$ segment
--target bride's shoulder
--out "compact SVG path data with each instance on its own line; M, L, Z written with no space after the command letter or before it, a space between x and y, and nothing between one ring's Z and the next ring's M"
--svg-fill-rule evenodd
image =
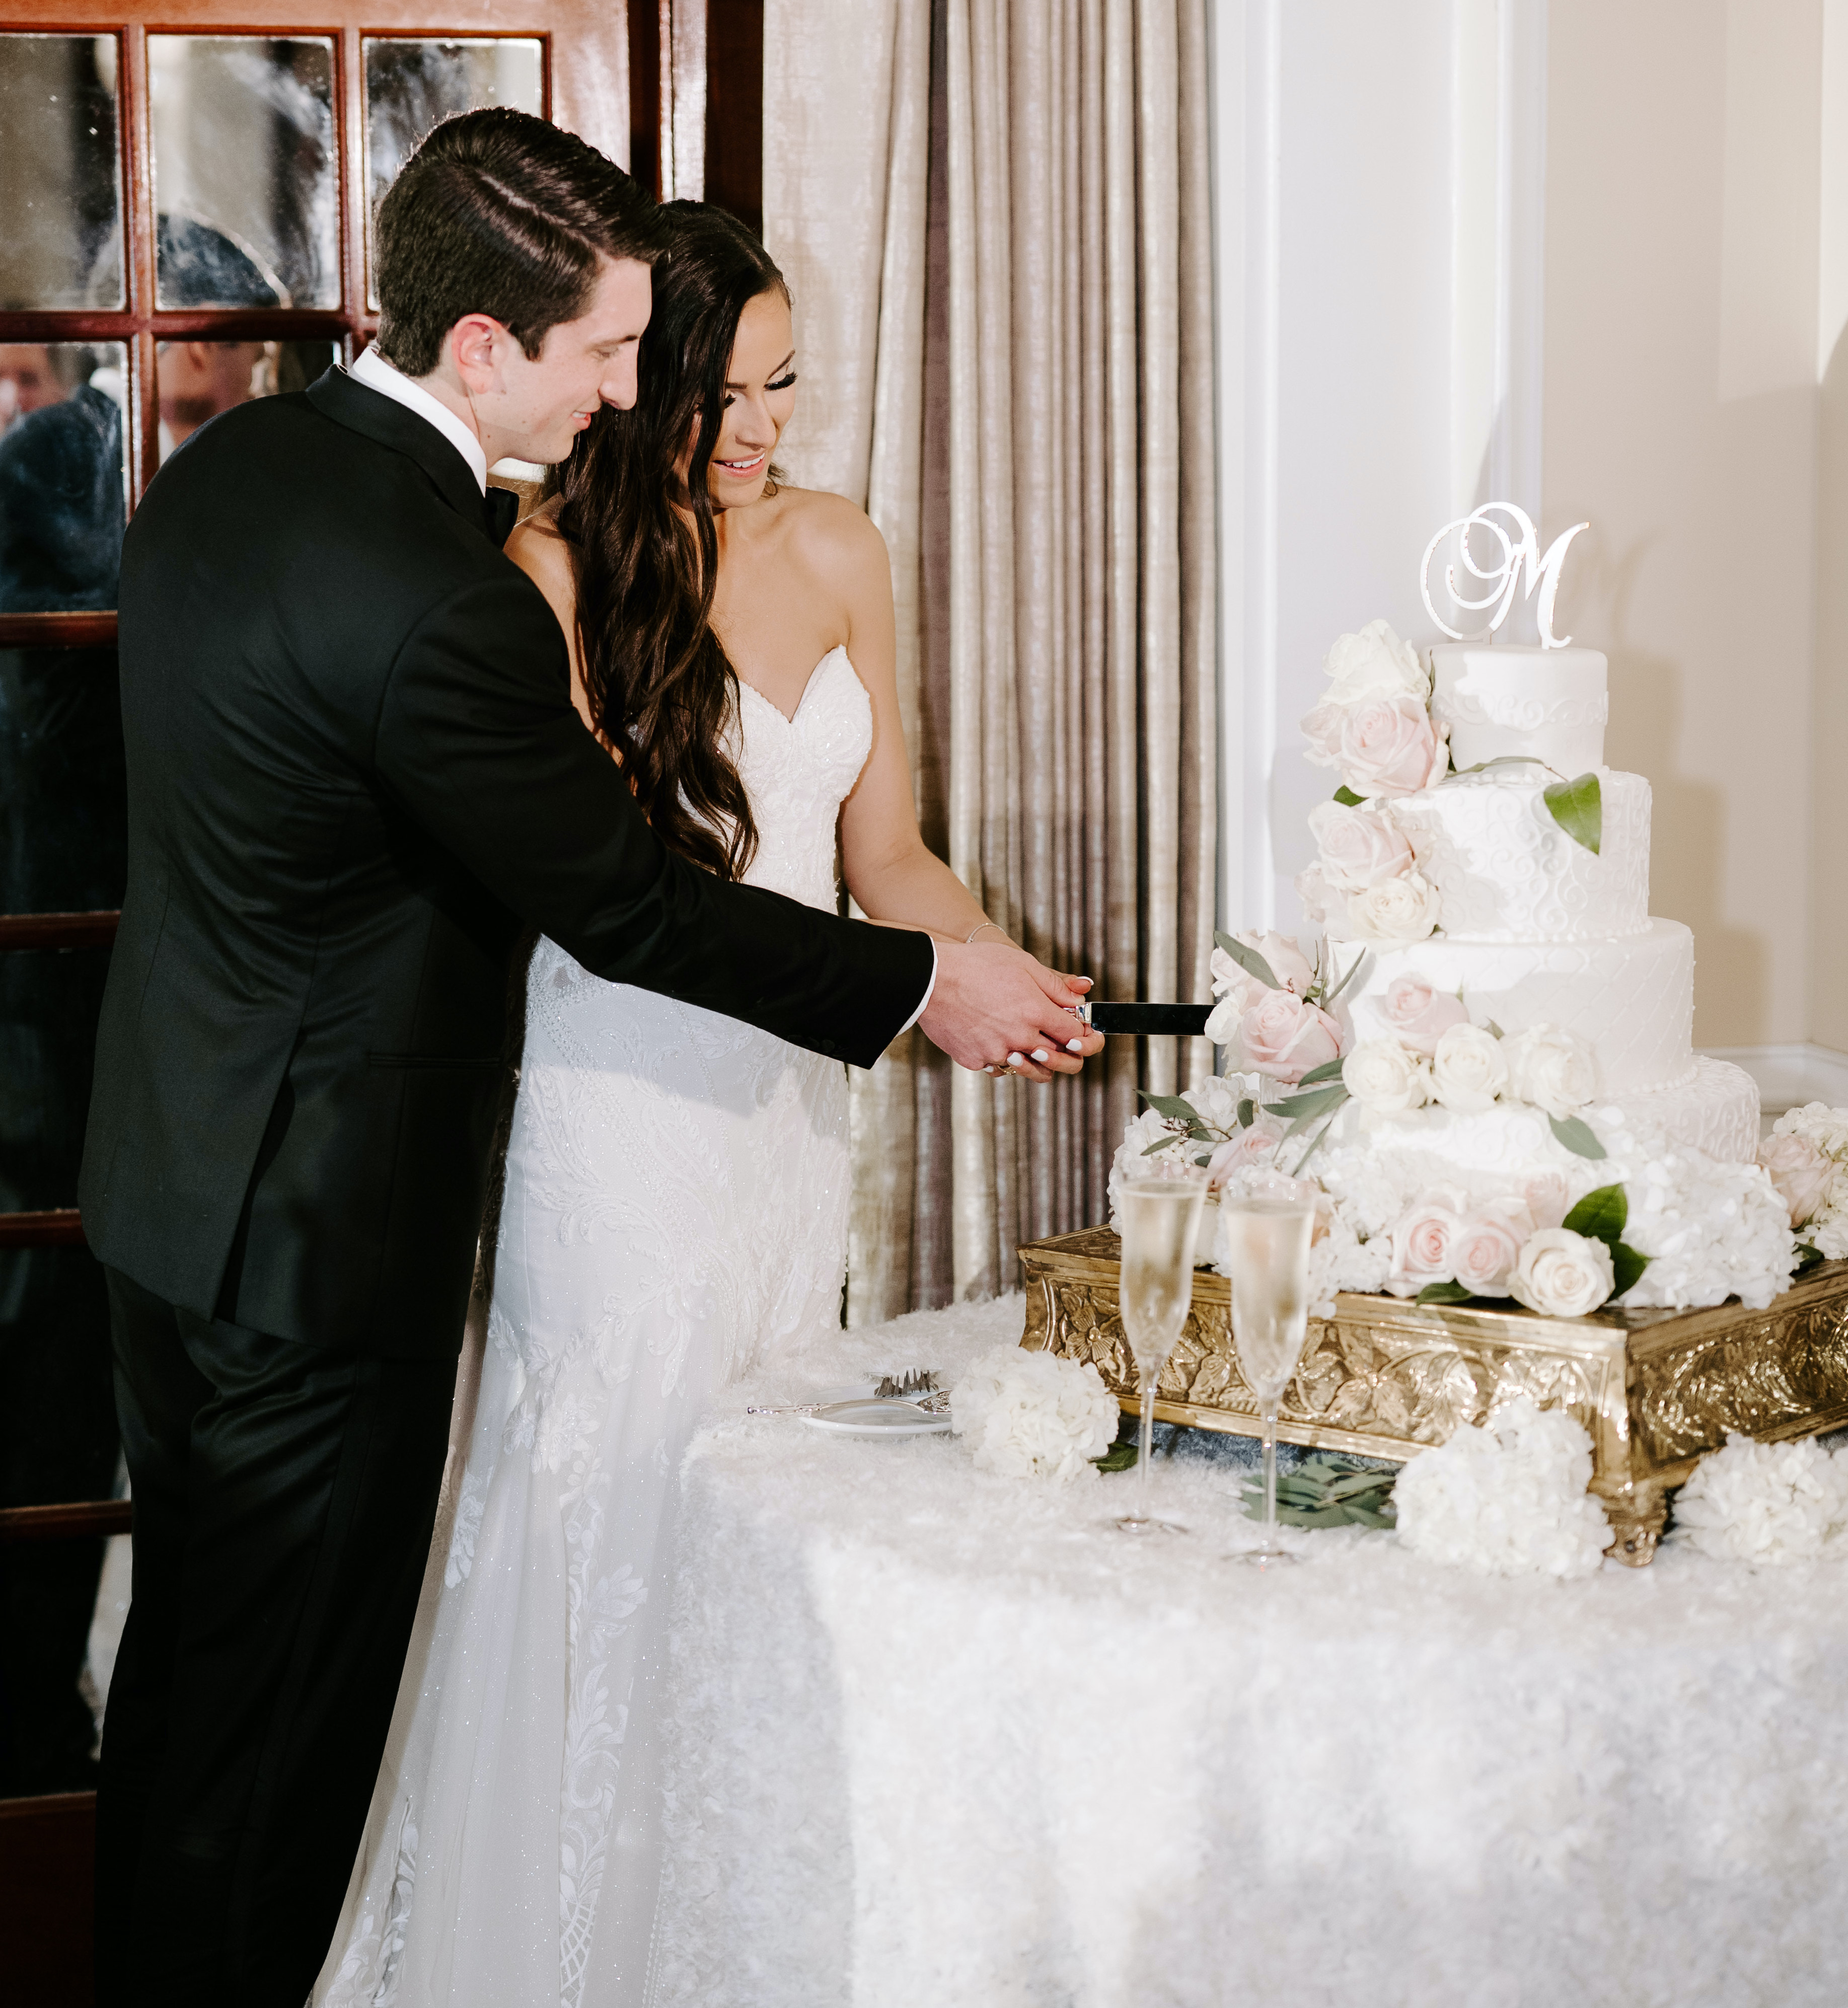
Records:
M776 495L781 520L779 526L791 555L820 574L846 576L872 567L885 571L889 564L882 535L865 511L843 497L827 491L783 486Z
M558 525L561 498L553 495L520 521L509 536L505 548L506 555L532 578L549 599L571 598L574 593L574 580L571 564L570 543Z

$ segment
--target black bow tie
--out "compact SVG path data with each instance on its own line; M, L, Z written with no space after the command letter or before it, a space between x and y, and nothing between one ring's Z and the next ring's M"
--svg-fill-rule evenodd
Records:
M510 490L489 486L484 497L484 531L498 546L504 546L516 524L520 507L520 497Z

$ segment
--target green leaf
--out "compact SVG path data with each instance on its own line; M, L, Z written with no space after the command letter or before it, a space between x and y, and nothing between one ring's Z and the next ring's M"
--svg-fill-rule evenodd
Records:
M1624 1186L1615 1183L1590 1192L1582 1197L1565 1216L1563 1225L1571 1232L1604 1242L1615 1250L1627 1220L1627 1199Z
M1337 1057L1303 1074L1299 1084L1299 1087L1307 1087L1319 1083L1333 1080L1341 1076L1344 1062L1343 1059Z
M1614 1277L1613 1297L1621 1296L1637 1282L1649 1265L1650 1259L1620 1240L1609 1244L1613 1259Z
M1588 772L1571 780L1553 783L1543 789L1543 800L1556 823L1570 838L1595 855L1599 853L1602 833L1602 803L1600 783L1595 772Z
M1413 1301L1417 1303L1462 1303L1472 1300L1475 1292L1453 1280L1432 1283L1421 1288Z
M1496 1021L1490 1020L1486 1022L1486 1028L1496 1040L1501 1040L1506 1038L1505 1033Z
M1147 1156L1166 1150L1182 1141L1183 1138L1179 1133L1170 1133L1146 1147L1140 1154Z
M1819 1264L1825 1259L1818 1249L1810 1244L1799 1243L1796 1246L1796 1251L1800 1258L1795 1273L1800 1274Z
M1255 1119L1256 1108L1252 1098L1246 1097L1239 1101L1237 1109L1238 1122L1242 1129L1250 1127Z
M1332 990L1326 991L1319 1000L1322 1008L1326 1010L1330 1007L1359 973L1369 958L1364 949L1355 958L1341 981L1334 985Z
M1110 1450L1098 1458L1090 1460L1101 1472L1111 1473L1132 1469L1138 1459L1139 1448L1136 1440L1115 1443Z
M1222 931L1215 930L1214 939L1217 946L1250 975L1272 990L1283 988L1265 957L1257 951L1239 942Z
M1299 1094L1274 1104L1263 1105L1267 1112L1281 1115L1313 1116L1336 1107L1348 1096L1344 1084L1336 1083L1313 1089L1306 1094Z
M1155 1094L1145 1091L1139 1091L1143 1101L1152 1108L1167 1119L1190 1125L1198 1121L1198 1113L1193 1105L1180 1097Z
M1332 800L1343 806L1359 807L1363 805L1366 798L1356 794L1344 783L1335 792Z
M1549 1126L1555 1137L1565 1148L1587 1159L1599 1160L1606 1158L1606 1152L1592 1130L1582 1119L1576 1116L1563 1119L1549 1116Z

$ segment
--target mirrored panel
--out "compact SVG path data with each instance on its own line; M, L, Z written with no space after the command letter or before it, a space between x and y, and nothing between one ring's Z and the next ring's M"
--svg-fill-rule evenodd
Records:
M507 37L449 41L368 37L363 44L366 95L366 145L368 201L368 267L370 270L370 219L383 193L421 140L440 120L472 109L503 105L539 115L543 110L543 48L537 38ZM378 306L375 288L369 287L373 310Z
M116 99L118 43L113 36L0 33L0 189L5 190L4 228L0 228L0 309L118 309L124 304Z
M116 651L106 647L0 650L0 914L93 912L119 908L125 886L126 823L125 781ZM76 967L90 951L0 952L0 988L16 1022L20 1011L44 995L45 970ZM67 1197L12 1202L27 1207L72 1204Z
M125 519L124 350L119 343L0 343L0 612L97 610L114 607Z
M174 340L160 343L157 353L157 395L160 410L159 453L161 461L218 414L260 398L304 389L339 358L337 345L330 341L309 341Z
M331 307L341 303L330 39L150 35L148 42L157 243L157 295L160 307Z

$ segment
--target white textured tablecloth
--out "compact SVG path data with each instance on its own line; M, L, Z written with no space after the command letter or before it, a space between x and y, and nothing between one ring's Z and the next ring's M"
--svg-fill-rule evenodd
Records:
M1302 1534L1303 1567L1265 1576L1220 1558L1251 1535L1223 1468L1157 1468L1157 1497L1193 1536L1145 1545L1102 1529L1127 1476L1055 1487L978 1475L955 1437L867 1443L739 1413L704 1432L688 1454L664 1947L670 1999L736 2008L1168 2008L1248 2001L1418 2008L1848 2003L1848 1570L1833 1562L1754 1573L1678 1552L1575 1584L1477 1578L1418 1561L1387 1534ZM1019 1299L843 1335L803 1366L737 1391L738 1408L890 1367L948 1368L1020 1331Z

